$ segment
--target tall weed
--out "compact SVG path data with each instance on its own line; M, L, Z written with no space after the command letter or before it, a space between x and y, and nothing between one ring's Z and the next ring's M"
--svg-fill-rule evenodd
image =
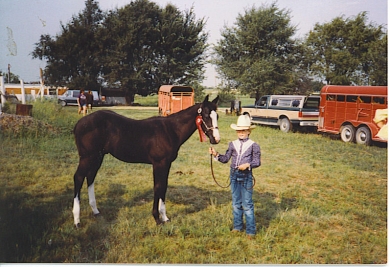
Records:
M77 114L72 107L63 107L54 100L50 99L45 99L43 100L38 100L33 103L33 117L38 120L45 122L58 128L63 132L69 132L73 129L75 122L81 117Z

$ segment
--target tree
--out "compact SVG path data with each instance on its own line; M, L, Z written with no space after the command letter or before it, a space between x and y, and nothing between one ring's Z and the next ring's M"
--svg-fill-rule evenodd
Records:
M368 84L375 85L387 85L388 61L387 62L388 56L387 50L388 46L388 34L384 34L380 39L375 42L371 44L365 56L368 76L369 77Z
M196 20L193 10L181 12L173 5L168 4L165 8L161 8L154 3L147 0L137 0L122 8L110 13L105 22L102 36L105 59L104 76L110 85L118 87L126 92L128 102L132 102L135 94L146 95L157 91L162 84L189 84L203 79L203 67L205 63L205 57L204 52L206 48L207 34L202 33L205 25L204 20Z
M243 92L249 93L255 90L264 94L271 93L282 93L292 85L294 67L297 59L296 57L297 43L292 38L296 30L296 28L290 24L290 12L279 8L274 3L269 6L264 6L257 9L253 7L245 12L242 16L240 13L234 27L229 28L225 26L222 32L222 38L214 48L214 55L213 62L217 67L218 72L228 87L240 88Z
M134 101L134 95L137 93L145 95L156 86L153 82L153 77L155 70L158 66L152 61L156 53L157 29L161 11L157 5L147 0L138 0L129 4L122 8L109 13L106 19L101 33L104 55L103 59L104 65L103 71L104 77L110 87L116 87L122 89L125 93L128 104Z
M206 42L208 35L203 32L205 24L204 19L196 20L192 9L181 13L175 6L168 4L165 8L161 8L156 4L147 0L135 0L122 8L103 13L95 0L87 0L85 9L65 25L61 24L62 30L61 34L54 37L42 34L32 54L33 58L46 59L47 65L45 72L46 80L55 85L65 85L78 88L91 89L101 86L121 89L125 94L128 103L133 102L135 94L146 95L157 91L161 84L187 84L202 81L204 72Z
M366 23L367 19L366 12L361 12L353 19L349 18L337 17L329 23L319 24L317 23L314 28L309 34L306 41L307 49L306 53L308 62L308 67L312 74L322 78L328 84L336 84L345 85L356 84L360 85L367 84L372 84L373 81L370 82L370 76L375 76L376 71L374 67L383 67L383 63L373 58L374 54L377 56L387 54L387 48L378 48L386 42L386 47L388 42L383 40L385 34L381 26L377 27ZM384 82L381 73L376 76L380 79L375 82L380 83Z
M35 43L36 47L32 54L33 58L46 59L47 63L45 70L45 77L48 82L54 85L66 85L71 88L83 88L88 90L95 89L100 86L98 80L102 67L99 58L100 47L96 38L96 33L103 18L103 14L95 0L86 0L84 10L76 16L73 16L71 22L66 25L61 24L62 33L54 38L49 35L41 35L39 43Z
M17 75L12 73L12 72L3 73L1 70L0 72L0 76L4 76L4 79L5 83L8 83L8 79L9 81L9 83L20 83L20 77ZM8 77L9 75L9 78Z
M205 63L205 58L206 42L209 35L202 32L205 25L204 19L197 20L192 8L182 13L174 5L168 4L162 12L161 22L158 29L159 38L157 42L158 52L156 62L159 67L159 73L162 75L157 75L159 84L188 84L192 82L200 81L204 79L204 75L203 67Z

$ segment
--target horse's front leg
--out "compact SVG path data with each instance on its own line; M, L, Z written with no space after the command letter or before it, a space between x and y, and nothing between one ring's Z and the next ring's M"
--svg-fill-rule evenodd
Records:
M157 225L170 221L166 214L165 199L168 183L168 178L169 172L171 165L171 163L167 164L153 164L154 188L154 197L153 208L152 213ZM161 215L161 220L160 218Z
M96 216L100 214L99 210L97 208L95 196L94 189L94 183L90 184L92 185L88 185L88 189L89 203L93 212L94 215Z

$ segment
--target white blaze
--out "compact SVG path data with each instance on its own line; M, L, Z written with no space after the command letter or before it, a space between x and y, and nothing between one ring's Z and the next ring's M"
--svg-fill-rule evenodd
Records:
M218 128L217 117L217 113L215 111L211 111L210 116L212 120L213 130L213 134L214 138L218 143L220 140L220 136Z

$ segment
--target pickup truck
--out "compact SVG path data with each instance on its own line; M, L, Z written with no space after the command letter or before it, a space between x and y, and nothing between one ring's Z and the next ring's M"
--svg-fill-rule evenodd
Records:
M64 107L68 105L78 105L77 102L77 98L78 98L80 94L80 90L68 90L62 95L58 96L58 103L62 106ZM93 96L93 106L99 106L101 103L99 95L97 91L91 91Z
M251 118L252 124L272 125L279 126L281 131L288 133L290 131L295 127L318 127L319 108L320 96L314 95L307 96L301 95L264 95L253 105L243 106L241 114L248 114Z

